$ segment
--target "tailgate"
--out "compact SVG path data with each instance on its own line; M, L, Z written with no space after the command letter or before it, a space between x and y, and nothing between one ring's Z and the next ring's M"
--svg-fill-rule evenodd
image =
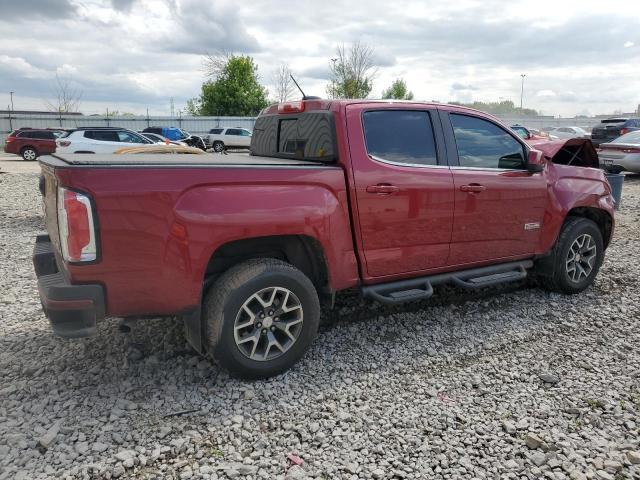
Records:
M40 191L43 196L43 204L45 227L57 252L60 252L59 237L57 209L57 179L55 175L55 171L53 167L47 166L41 164L41 174L39 182Z

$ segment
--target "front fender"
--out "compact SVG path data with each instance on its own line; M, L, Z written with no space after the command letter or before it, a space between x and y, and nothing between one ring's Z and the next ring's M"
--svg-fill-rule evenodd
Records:
M553 246L559 234L566 217L573 210L580 208L591 208L604 211L611 219L613 229L614 213L614 202L611 194L611 190L603 171L598 169L559 165L549 163L547 167L548 181L548 198L545 210L544 229L541 238L539 254L547 253Z

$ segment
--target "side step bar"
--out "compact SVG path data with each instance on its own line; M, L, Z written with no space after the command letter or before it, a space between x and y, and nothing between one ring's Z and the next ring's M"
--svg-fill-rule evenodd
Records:
M483 267L468 270L452 272L374 285L363 286L361 290L364 297L373 299L381 303L393 305L409 301L422 300L433 296L433 286L441 284L450 283L463 288L471 290L524 279L527 275L527 270L533 266L533 261L527 260Z

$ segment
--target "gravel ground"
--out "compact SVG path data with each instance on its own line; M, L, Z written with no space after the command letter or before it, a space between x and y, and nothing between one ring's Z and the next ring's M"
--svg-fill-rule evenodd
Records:
M309 354L292 371L267 381L245 382L233 379L186 348L181 326L172 319L155 319L137 323L130 334L119 333L116 320L103 322L97 337L74 341L54 338L40 309L30 257L34 235L43 229L36 174L6 173L0 177L0 480L54 478L120 478L381 479L385 478L598 479L640 478L640 357L639 346L640 177L628 177L617 232L600 275L593 287L579 296L562 296L518 285L472 295L442 288L438 300L396 308L380 308L351 296L340 299L336 310L329 314Z

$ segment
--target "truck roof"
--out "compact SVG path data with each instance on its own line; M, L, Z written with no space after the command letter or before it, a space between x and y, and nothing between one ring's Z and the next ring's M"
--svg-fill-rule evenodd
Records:
M285 103L295 104L303 101L305 105L305 110L335 110L341 106L356 104L376 104L393 106L394 105L416 105L432 107L445 107L450 110L465 111L485 114L487 113L472 108L460 105L437 102L418 101L412 100L380 99L309 99ZM274 114L278 113L279 106L284 104L272 104L264 109L260 114Z
M234 153L223 155L216 154L202 155L174 154L61 154L55 153L49 156L40 157L41 162L57 167L80 166L112 167L135 166L169 166L173 167L190 166L314 166L331 167L336 165L326 163L288 158L257 156L246 153Z

